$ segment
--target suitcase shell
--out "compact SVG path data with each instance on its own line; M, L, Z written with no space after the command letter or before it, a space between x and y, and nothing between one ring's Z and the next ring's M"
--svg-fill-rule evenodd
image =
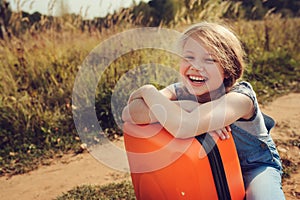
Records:
M215 183L215 178L212 173L211 165L206 152L201 144L196 138L184 139L176 139L163 128L160 124L140 125L134 125L129 123L125 123L123 129L125 146L131 173L132 180L136 196L138 200L171 200L182 199L201 200L228 199L228 196L218 194L216 187L219 182ZM229 199L236 200L240 200L244 199L245 193L242 175L236 150L232 135L229 139L222 141L215 137L212 139L215 141L220 154L223 171L225 171L227 186L229 189Z

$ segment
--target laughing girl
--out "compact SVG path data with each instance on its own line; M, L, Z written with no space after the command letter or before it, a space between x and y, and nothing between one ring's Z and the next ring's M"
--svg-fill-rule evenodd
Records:
M241 166L246 192L246 199L267 200L280 200L285 199L281 186L282 167L279 155L270 134L270 130L274 125L274 120L261 112L255 93L250 83L238 80L242 75L245 64L243 59L244 53L240 42L233 32L222 25L204 22L196 25L185 31L179 43L182 49L182 59L180 66L181 82L173 84L159 91L153 85L145 85L133 92L130 97L127 105L124 109L122 115L123 120L137 124L145 124L159 122L176 138L188 138L209 132L216 134L222 139L229 138L228 131L231 131L235 142Z

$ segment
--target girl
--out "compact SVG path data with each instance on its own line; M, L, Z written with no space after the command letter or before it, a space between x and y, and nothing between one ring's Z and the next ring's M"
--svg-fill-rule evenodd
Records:
M246 199L267 200L285 199L281 186L281 178L282 168L278 152L270 135L270 130L274 125L274 120L262 113L259 107L255 93L248 81L236 82L242 75L244 64L244 52L239 41L232 31L222 25L204 22L193 26L184 33L180 41L183 59L180 64L180 72L182 81L169 86L159 91L153 85L146 85L138 89L131 94L127 106L123 109L122 120L137 124L143 124L159 122L176 138L188 138L208 132L216 133L222 139L229 138L228 131L232 132L240 160L246 191Z

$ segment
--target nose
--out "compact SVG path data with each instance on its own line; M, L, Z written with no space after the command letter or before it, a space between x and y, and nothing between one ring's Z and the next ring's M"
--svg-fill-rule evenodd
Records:
M203 60L201 59L203 58L194 58L194 59L189 61L190 67L191 69L199 71L204 71L205 69L205 64Z
M199 66L198 64L198 66L191 63L190 68L192 70L196 70L201 72L204 71L204 67L201 65Z

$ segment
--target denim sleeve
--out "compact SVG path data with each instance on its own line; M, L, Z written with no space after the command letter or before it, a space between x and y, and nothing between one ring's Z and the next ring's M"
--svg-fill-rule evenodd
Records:
M250 121L254 120L257 115L258 105L258 104L257 100L256 95L250 83L243 81L242 81L233 86L233 88L229 91L231 92L235 92L243 94L247 96L252 100L254 107L254 112L253 116L249 119L247 120L243 119L239 119L239 121Z

